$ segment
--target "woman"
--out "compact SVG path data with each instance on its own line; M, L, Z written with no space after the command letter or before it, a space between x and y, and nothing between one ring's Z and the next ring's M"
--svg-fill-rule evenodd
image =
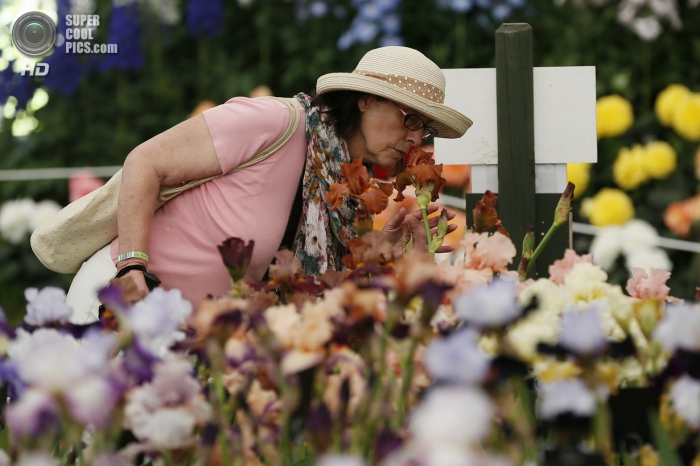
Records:
M343 268L340 260L346 252L344 244L355 235L353 227L355 200L349 196L337 213L329 209L323 197L329 185L340 181L340 165L356 158L387 168L401 169L404 155L426 137L460 138L472 123L466 116L444 105L445 78L438 66L417 51L403 47L385 47L368 52L352 73L331 73L318 78L315 99L300 93L295 102L303 116L293 136L268 159L234 173L218 178L185 192L154 212L159 188L228 172L277 140L287 127L290 116L287 106L272 98L236 98L181 123L136 147L125 160L118 204L118 238L83 264L69 291L67 303L74 308L73 322L86 323L96 319L99 304L93 292L125 267L143 293L148 293L143 270L157 274L165 288L180 288L185 298L196 304L208 294L219 295L229 292L231 282L216 247L230 236L256 241L246 279L261 280L281 242L288 222L299 227L292 249L301 260L307 273L316 274ZM399 248L403 227L409 224L416 235L416 245L426 244L420 211L409 214L403 208L383 229L387 239ZM302 214L300 219L289 218L300 181ZM448 252L453 249L446 245L437 252Z

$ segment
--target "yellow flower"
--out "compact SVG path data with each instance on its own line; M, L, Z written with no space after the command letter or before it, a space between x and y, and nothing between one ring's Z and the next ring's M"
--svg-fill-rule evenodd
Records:
M685 86L678 84L671 84L657 96L654 108L658 118L661 123L666 126L671 126L673 123L675 111L679 104L690 96L690 92Z
M618 95L610 95L598 99L596 105L597 129L598 138L609 136L617 136L623 134L632 124L634 120L633 111L630 102Z
M646 172L650 176L656 179L665 179L675 170L677 157L675 151L671 145L663 141L654 141L646 145L646 154L644 159Z
M539 378L545 383L554 383L559 381L573 379L579 376L582 371L579 366L569 361L563 362L553 362L545 367L539 374Z
M640 145L634 145L631 149L622 147L613 165L613 178L616 184L621 188L627 191L635 189L640 185L648 181L649 176L646 170L646 166L645 162L646 156L646 150Z
M567 165L567 180L575 184L574 199L578 199L586 189L590 179L590 170L591 164L587 163L571 163Z
M639 451L639 466L658 466L660 463L658 455L652 446L648 444L644 444Z
M700 94L696 93L692 93L688 98L679 103L674 113L673 122L673 127L678 134L687 139L694 141L700 141Z
M618 389L619 370L617 364L607 363L598 363L595 367L596 374L601 382L603 382L610 393L613 394L617 393Z
M622 225L634 217L634 207L632 201L628 195L619 189L609 188L603 188L592 198L588 215L590 223L595 226Z

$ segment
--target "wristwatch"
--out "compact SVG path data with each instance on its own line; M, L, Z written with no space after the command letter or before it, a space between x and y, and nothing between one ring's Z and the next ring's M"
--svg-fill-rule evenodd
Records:
M114 278L119 278L123 276L131 270L139 270L143 272L147 287L151 291L156 287L160 285L161 281L155 274L148 272L146 266L139 264L134 264L126 266L122 269L116 274Z

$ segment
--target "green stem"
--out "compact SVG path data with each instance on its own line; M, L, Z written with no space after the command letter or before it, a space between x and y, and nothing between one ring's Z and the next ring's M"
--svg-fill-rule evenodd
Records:
M379 369L376 375L372 392L367 408L367 415L371 416L373 411L372 407L379 398L381 394L382 382L381 378L385 372L386 365L385 361L386 357L386 350L388 346L388 338L393 326L391 323L386 323L380 345ZM376 421L372 418L367 424L368 426L365 437L364 445L362 449L362 453L369 451L371 445L374 438L374 433ZM358 447L359 439L359 432L357 436L353 435L353 447ZM357 433L356 429L353 434Z
M284 418L282 431L280 441L280 457L284 459L288 458L290 453L289 449L291 429L291 417L289 412L283 407ZM279 388L279 397L281 400L285 400L285 395L287 390L285 376L280 366L277 367L277 373Z
M431 234L428 217L427 208L428 207L421 207L421 209L424 225L426 232L426 239L428 247L430 246L431 240Z
M538 245L531 257L527 267L526 274L530 274L529 273L538 256L544 249L546 245L559 227L556 223L553 223L546 235Z
M401 429L404 424L406 412L406 407L408 403L408 396L411 382L413 378L414 368L414 355L419 342L418 338L414 338L411 343L411 346L409 352L403 365L403 376L401 393L399 401L398 414L398 428Z

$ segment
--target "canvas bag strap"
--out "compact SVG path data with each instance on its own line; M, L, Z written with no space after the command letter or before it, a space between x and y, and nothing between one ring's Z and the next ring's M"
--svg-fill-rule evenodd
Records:
M239 165L226 173L226 175L236 172L262 161L268 158L287 142L295 132L298 127L300 119L300 111L297 105L297 100L293 98L288 98L268 97L279 101L283 103L288 107L290 114L288 125L281 137L272 144L255 155L249 160ZM178 186L161 188L157 203L157 208L162 206L168 201L183 192L224 175L220 174L188 182Z

